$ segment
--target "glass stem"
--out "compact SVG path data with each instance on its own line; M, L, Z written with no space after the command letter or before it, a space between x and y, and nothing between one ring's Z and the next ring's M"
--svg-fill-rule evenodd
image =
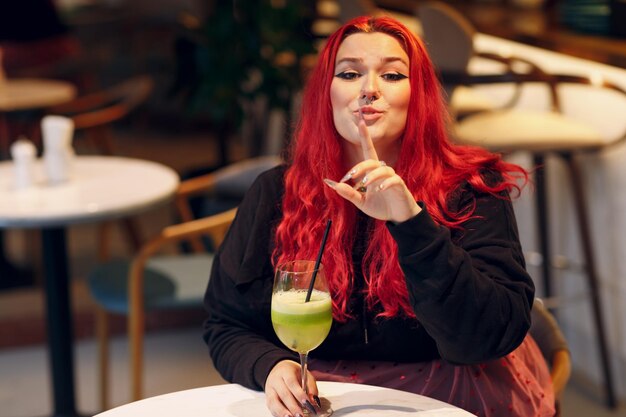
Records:
M308 368L307 359L308 353L299 353L301 366L301 384L302 388L307 396L308 397L307 373L307 366Z

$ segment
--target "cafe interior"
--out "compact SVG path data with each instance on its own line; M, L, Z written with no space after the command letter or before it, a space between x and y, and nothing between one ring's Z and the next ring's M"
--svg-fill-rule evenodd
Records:
M533 180L513 202L528 271L534 280L538 299L552 313L569 349L566 385L559 402L559 416L626 416L626 251L626 1L620 0L91 0L21 0L0 5L0 417L93 415L143 398L226 383L213 366L201 336L205 314L202 301L214 252L224 237L240 201L258 174L279 164L298 118L301 89L324 41L341 24L358 15L391 15L424 39L442 84L451 116L451 137L460 143L483 146L530 170ZM41 163L51 184L45 187L33 165ZM77 194L91 196L84 208Z

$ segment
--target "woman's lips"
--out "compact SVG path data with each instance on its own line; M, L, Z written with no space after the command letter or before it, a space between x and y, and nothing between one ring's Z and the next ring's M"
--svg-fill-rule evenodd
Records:
M383 112L377 110L371 107L364 106L366 107L362 107L356 112L355 113L358 118L360 118L362 114L362 116L365 121L374 121L379 119L383 114Z

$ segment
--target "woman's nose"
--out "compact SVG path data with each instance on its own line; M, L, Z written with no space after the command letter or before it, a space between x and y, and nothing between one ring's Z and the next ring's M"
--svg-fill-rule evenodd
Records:
M376 82L376 78L372 76L368 76L364 81L360 95L360 100L363 101L366 105L370 104L381 96L380 95Z

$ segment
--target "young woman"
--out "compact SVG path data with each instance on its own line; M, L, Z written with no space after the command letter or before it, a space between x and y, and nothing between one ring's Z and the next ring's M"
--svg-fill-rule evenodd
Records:
M338 380L384 386L415 392L446 401L481 416L553 416L554 400L547 367L528 331L534 288L525 268L509 192L518 190L518 181L527 179L524 171L481 149L452 145L446 134L446 111L434 70L422 43L394 19L362 17L349 22L330 37L309 80L305 93L297 134L290 150L289 164L262 174L249 192L216 259L205 298L209 314L204 335L216 367L227 380L266 392L268 407L274 416L300 416L306 401L316 404L316 380ZM274 266L292 259L315 259L328 218L334 220L323 259L333 301L334 324L325 342L310 354L309 398L299 386L300 370L296 355L279 342L271 326L270 307Z

